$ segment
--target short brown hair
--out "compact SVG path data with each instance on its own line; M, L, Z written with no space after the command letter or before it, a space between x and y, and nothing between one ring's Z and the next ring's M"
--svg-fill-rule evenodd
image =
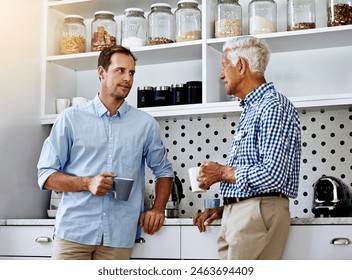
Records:
M107 70L111 62L111 56L115 53L119 53L131 56L136 63L137 60L135 56L134 56L130 50L120 45L115 45L117 46L108 47L103 49L100 54L98 60L98 67L101 66L106 70Z

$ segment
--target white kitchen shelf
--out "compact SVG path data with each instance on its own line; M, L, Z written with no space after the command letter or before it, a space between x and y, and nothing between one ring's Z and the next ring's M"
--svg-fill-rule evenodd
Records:
M346 26L327 27L323 27L309 30L289 31L255 35L255 37L265 39L269 44L271 53L287 52L294 51L309 50L325 48L348 46L352 46L352 25L344 25ZM223 43L229 39L229 38L213 39L207 39L207 44L222 52Z
M192 116L197 115L197 116L216 113L225 113L238 112L243 111L239 105L239 101L230 101L226 102L218 102L203 104L182 105L174 106L153 107L143 108L139 108L156 118L165 118L181 116ZM352 92L347 94L338 94L330 97L328 96L293 97L289 98L293 103L296 108L303 108L322 107L331 106L352 105ZM56 114L44 115L41 120L42 124L53 124L58 115Z
M139 66L162 63L169 63L193 60L200 60L202 52L202 41L200 40L181 43L175 43L167 45L160 45L132 48L133 53L137 58L138 67ZM47 56L47 62L55 63L64 67L77 71L91 70L97 68L97 62L100 52L88 52L80 54L63 55Z
M287 20L283 17L278 20L279 32L255 36L264 39L268 42L272 55L268 75L280 92L287 95L297 108L346 105L352 104L352 87L349 82L352 78L350 68L352 61L350 53L352 46L352 25L333 27L326 27L326 6L317 2L317 29L286 32L284 26ZM203 40L135 48L131 50L137 58L137 74L134 87L126 101L134 107L137 102L136 87L146 85L166 85L193 80L203 80L203 103L199 104L145 108L141 109L158 118L201 115L215 113L239 112L241 109L238 102L228 101L222 82L218 79L221 68L221 57L222 47L227 38L213 39L214 9L217 0L199 0L203 15ZM149 0L144 1L134 0L127 1L117 0L76 0L54 1L43 0L43 27L42 96L41 124L52 124L56 118L54 102L56 98L71 98L75 96L94 97L97 91L96 72L99 52L89 52L71 55L59 55L59 35L57 29L66 14L81 14L86 20L87 30L96 10L109 10L119 17L123 14L124 9L131 7L141 7L147 14L155 1ZM246 7L250 0L244 0L241 4L243 8L243 30L246 30ZM279 15L284 15L286 0L277 0ZM166 0L172 7L176 8L177 0ZM91 36L87 33L87 43Z

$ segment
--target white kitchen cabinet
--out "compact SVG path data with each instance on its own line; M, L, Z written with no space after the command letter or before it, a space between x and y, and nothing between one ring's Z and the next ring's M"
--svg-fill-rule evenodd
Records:
M217 238L220 230L220 226L208 226L205 232L200 233L196 226L181 226L181 259L219 259L217 248Z
M54 226L21 226L23 225L7 226L0 226L0 259L35 259L44 258L49 259L51 258L51 254ZM163 226L159 231L153 235L149 235L142 232L145 243L136 243L131 258L136 259L180 259L180 226Z
M132 259L180 259L181 257L180 249L181 247L180 226L163 226L159 231L152 235L147 234L142 231L141 235L145 241L144 243L136 243L131 256Z
M283 260L322 260L326 259L337 260L352 260L352 225L291 225L288 239L283 256ZM205 233L199 233L197 227L191 226L181 226L181 259L219 259L216 245L217 237L221 226L209 226Z
M197 227L190 224L176 223L172 225L164 225L158 232L153 235L149 235L142 232L142 236L145 240L145 243L137 243L134 248L131 258L136 259L218 259L217 247L216 243L218 234L220 229L219 225L208 226L206 232L200 233ZM307 224L291 225L288 239L283 256L283 260L352 260L352 225L346 224L334 224L330 225L318 224L311 225ZM53 228L54 230L54 225L0 225L0 260L9 259L50 259L51 255Z
M352 104L352 73L349 68L352 63L352 26L326 27L326 10L325 1L316 1L317 29L286 32L286 0L277 0L278 8L278 32L256 36L266 39L272 52L272 57L267 70L267 81L274 81L277 89L288 96L297 107L340 105ZM75 96L94 97L99 89L99 82L96 71L99 52L90 52L90 25L96 10L109 10L116 14L115 18L119 23L125 8L136 7L142 8L148 15L153 0L140 1L136 0L127 1L119 0L75 0L57 1L43 0L42 78L41 91L41 124L52 124L56 118L55 109L55 98L71 98ZM202 104L142 108L155 117L160 117L240 111L237 101L228 101L222 82L218 79L221 68L221 48L226 38L214 39L214 17L216 0L199 0L199 6L202 11L202 40L154 46L148 46L131 49L138 59L137 64L135 82L127 101L135 107L137 103L137 86L169 85L194 80L203 80ZM60 37L60 27L66 14L78 14L84 17L87 28L87 52L82 54L59 55ZM250 0L242 0L241 4L243 12L242 23L243 35L247 34L247 7ZM178 0L166 0L175 10Z
M283 259L292 260L352 260L352 225L297 225L295 226L291 226L287 243L283 257Z
M51 258L51 251L54 226L0 226L0 259L25 259Z

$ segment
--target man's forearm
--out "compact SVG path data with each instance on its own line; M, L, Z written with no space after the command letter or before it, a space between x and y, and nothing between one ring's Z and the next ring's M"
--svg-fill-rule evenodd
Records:
M169 178L165 177L164 178L160 178L156 180L155 193L155 200L153 205L153 209L158 210L164 212L165 208L171 192L173 183L173 178Z

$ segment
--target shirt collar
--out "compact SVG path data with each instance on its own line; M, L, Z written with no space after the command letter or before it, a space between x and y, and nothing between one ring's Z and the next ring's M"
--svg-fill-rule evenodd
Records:
M247 106L251 106L254 104L263 97L263 96L268 90L273 88L274 86L272 82L268 83L265 83L261 85L247 95L245 99L240 101L240 106L243 107Z
M99 117L101 117L109 111L101 101L99 97L99 95L98 93L95 97L93 102L96 109L96 111ZM125 115L128 109L127 103L125 100L121 105L119 109L117 110L117 114L119 114L121 118Z

